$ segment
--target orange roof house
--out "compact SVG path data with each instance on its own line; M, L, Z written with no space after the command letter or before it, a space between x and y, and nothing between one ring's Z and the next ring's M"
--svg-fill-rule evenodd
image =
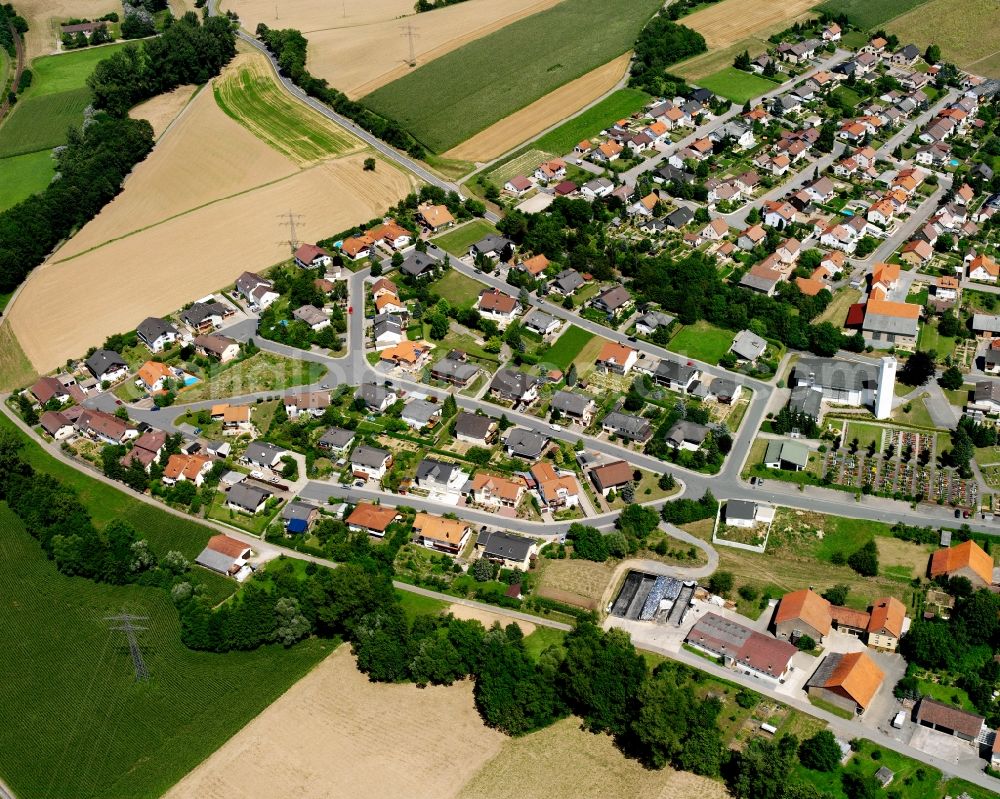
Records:
M795 284L804 295L809 296L817 296L821 291L828 287L822 281L812 278L806 278L796 277Z
M900 268L898 264L880 263L875 265L872 275L872 284L881 284L891 289L898 281L900 274Z
M353 259L357 259L366 255L369 253L373 241L367 234L357 237L349 237L342 242L341 251L349 257Z
M375 298L376 309L380 312L387 306L392 306L401 308L405 307L396 294L382 293Z
M165 479L171 481L180 481L187 480L198 483L206 465L210 462L210 457L199 455L172 454L169 458L163 473Z
M483 472L479 472L474 477L472 483L473 492L478 501L489 503L493 501L512 506L516 505L520 499L525 489L524 483L504 477Z
M435 516L424 513L417 513L412 526L421 539L424 546L447 551L456 552L466 543L471 532L469 525L463 521Z
M989 587L993 581L993 558L973 541L969 540L952 547L938 550L931 555L929 575L932 579L942 576L962 576L967 578L977 587Z
M536 277L546 270L551 263L544 254L538 254L521 262L519 266L522 270Z
M860 714L866 710L883 682L884 673L865 651L845 654L832 653L827 656L807 683L810 694L831 701L839 706L849 708Z
M360 529L379 535L384 535L386 529L399 515L395 509L379 505L373 505L366 503L359 503L345 521L349 527Z
M396 285L391 280L381 277L373 283L371 289L372 296L376 299L384 294L398 295L398 290Z
M380 360L408 366L417 365L427 354L431 348L428 342L403 340L399 344L381 351Z
M154 361L147 361L138 369L138 376L147 388L151 389L155 386L162 387L162 381L176 378L171 369L162 363Z
M432 230L434 230L454 224L455 221L453 216L445 205L434 205L426 203L418 207L418 214L423 223Z
M886 597L875 601L873 606L869 623L867 629L869 635L886 635L897 639L902 635L905 616L905 607L902 602L892 597Z
M251 414L251 406L245 405L227 405L223 411L222 416L224 425L235 425L249 423Z
M596 365L612 371L627 374L637 360L637 351L632 348L616 342L606 342L595 361Z
M790 640L805 634L819 641L829 633L832 625L830 603L818 594L809 589L802 589L784 595L777 607L774 618L774 624L777 637Z

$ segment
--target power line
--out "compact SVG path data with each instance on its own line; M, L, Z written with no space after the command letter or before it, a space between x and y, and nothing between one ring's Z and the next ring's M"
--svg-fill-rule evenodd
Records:
M286 214L280 214L278 219L282 219L281 225L289 228L289 237L287 242L292 250L298 249L299 241L297 235L297 224L302 222L304 216L300 214L294 214L291 210Z
M408 39L409 51L409 57L407 62L410 67L416 67L415 43L414 39L419 37L419 35L414 29L412 23L408 23L403 26L401 35Z
M137 682L148 680L150 675L144 661L135 633L148 629L142 626L137 626L134 622L148 620L148 617L124 613L117 616L105 617L105 621L116 623L110 630L124 632L133 662Z

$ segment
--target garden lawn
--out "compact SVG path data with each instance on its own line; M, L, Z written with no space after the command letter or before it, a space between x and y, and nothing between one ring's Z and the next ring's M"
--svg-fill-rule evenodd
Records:
M449 602L404 590L396 589L395 593L405 614L410 621L419 616L430 615L436 615L449 608Z
M953 352L955 347L955 338L950 336L942 336L938 331L937 324L925 323L921 324L918 335L917 348L923 351L935 351L938 360L942 360Z
M434 244L452 255L459 257L467 255L470 246L486 236L497 232L495 227L485 220L475 219L433 240Z
M686 357L706 362L715 365L731 346L734 338L734 333L714 326L701 320L691 325L683 326L673 337L668 345L668 349Z
M825 310L813 320L814 325L829 321L838 327L842 327L846 319L849 307L860 300L862 293L858 289L845 288L837 292Z
M454 269L450 269L439 279L431 284L429 288L455 307L470 308L474 305L480 293L486 286Z
M588 343L594 338L594 334L571 324L559 337L553 345L543 355L544 360L564 372Z
M829 13L833 15L846 14L852 24L867 30L873 29L885 22L923 4L927 0L829 0L816 7L815 11Z
M548 9L517 21L434 60L362 98L362 104L398 122L431 150L442 152L572 80L626 53L632 46L639 32L662 4L661 0L633 0L625 4L610 4L601 0L565 0Z
M921 396L902 405L892 412L892 419L898 423L924 428L934 429L935 425L925 404ZM910 408L909 412L905 410L908 404Z
M326 368L317 362L296 360L261 351L218 372L183 391L180 401L188 403L212 398L231 397L263 391L276 391L295 386L316 383L326 372Z
M8 158L0 159L0 211L6 210L26 198L45 189L55 172L55 162L50 151L43 150Z
M775 89L781 84L760 76L740 70L730 66L697 81L699 85L738 104L742 104Z
M618 120L627 117L643 108L650 98L646 93L640 90L627 88L616 91L591 107L538 139L533 146L543 151L554 152L562 155L568 153L582 140L594 136Z
M5 504L0 507L0 582L4 587L4 611L0 636L0 773L17 795L85 799L160 796L283 693L335 647L335 642L309 640L289 649L274 645L254 651L223 654L192 652L180 643L179 619L168 592L155 588L103 585L61 575ZM105 617L125 611L145 617L138 638L151 679L137 684L127 646L120 633L111 631Z
M561 647L566 635L565 631L543 626L537 626L533 632L524 638L524 643L527 654L533 659L537 660L540 654L550 646L554 645Z

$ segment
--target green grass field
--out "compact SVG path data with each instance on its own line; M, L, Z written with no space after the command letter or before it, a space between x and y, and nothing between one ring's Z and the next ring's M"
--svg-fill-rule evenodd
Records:
M646 93L635 89L620 89L574 118L569 120L540 138L532 145L538 149L563 155L571 151L575 145L584 139L595 135L618 120L627 117L643 108L650 98Z
M47 186L55 172L55 163L48 149L34 153L30 153L0 160L0 211L7 209L29 196L42 190Z
M943 58L977 74L993 77L1000 77L1000 7L992 0L929 0L913 10L905 3L893 4L902 6L890 23L885 26L888 32L897 35L901 42L912 42L922 49L931 43L939 45Z
M0 413L0 428L19 432L24 441L23 455L35 469L51 475L74 489L90 513L96 525L100 528L112 519L123 519L133 524L149 542L154 551L161 554L172 549L179 550L192 561L214 531L194 521L173 515L156 507L140 501L124 491L95 479L75 468L56 459L43 450L37 443L23 435L5 414Z
M0 644L5 655L0 661L0 773L19 797L158 797L264 709L335 647L334 642L311 640L289 649L271 645L256 651L219 654L193 652L181 645L178 615L165 590L135 586L110 586L61 575L5 505L0 506L0 582L4 589ZM136 684L127 646L119 633L110 631L104 617L126 611L146 617L139 642L152 679Z
M714 364L728 351L734 338L734 334L730 331L715 327L704 321L699 321L694 324L682 327L671 340L668 349L684 356L709 363Z
M379 113L398 121L432 151L443 152L571 80L573 80L630 50L640 30L661 5L661 0L633 0L626 4L611 4L598 0L564 0L553 7L520 20L434 60L361 99L364 104Z
M245 67L214 84L214 95L217 103L225 113L275 149L292 158L305 162L315 161L353 149L359 144L354 138L319 115L290 98L266 72Z
M545 362L553 365L559 369L565 371L581 352L588 343L594 338L594 334L571 324L559 337L550 349L546 351L543 357Z
M852 24L865 29L873 29L885 22L909 11L923 4L927 0L828 0L816 7L814 11L823 11L833 14L846 14Z
M430 289L454 306L465 308L470 308L476 301L480 293L486 286L468 277L454 269L450 269L441 278L430 285Z
M64 144L67 140L67 130L72 126L78 125L82 122L84 110L91 101L89 89L81 88L53 94L45 94L18 102L13 111L0 130L0 159L49 149Z
M739 70L730 66L697 81L699 85L738 104L742 104L777 88L780 84L757 75Z
M126 45L118 44L98 48L73 51L62 54L37 58L30 64L34 75L32 85L25 93L25 97L36 97L85 87L87 79L98 62L108 57Z
M452 231L434 239L433 243L452 255L460 257L467 254L470 246L486 236L497 232L495 227L485 220L477 219L471 221Z

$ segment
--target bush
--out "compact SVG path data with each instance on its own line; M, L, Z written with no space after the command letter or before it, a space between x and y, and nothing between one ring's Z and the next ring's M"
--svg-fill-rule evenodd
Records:
M796 645L799 651L808 652L816 648L816 641L808 635L802 635L796 640Z
M833 772L838 768L842 754L834 736L829 730L823 730L800 743L798 753L799 759L803 766L816 771Z
M717 571L709 578L708 587L711 592L721 596L725 596L732 590L734 582L733 573L726 571Z
M850 555L847 560L848 565L858 573L863 576L876 576L878 573L878 551L874 540L871 540L858 550Z

